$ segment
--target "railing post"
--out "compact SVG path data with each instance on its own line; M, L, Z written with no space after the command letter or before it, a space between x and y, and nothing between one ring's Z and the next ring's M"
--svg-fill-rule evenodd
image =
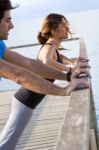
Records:
M85 89L81 90L82 86L76 91L72 92L71 96L70 97L70 102L68 108L68 109L66 112L62 127L58 138L57 143L55 150L90 150L96 150L98 149L97 130L96 116L95 114L94 103L92 95L92 88L90 89ZM85 57L87 58L87 54L85 44L83 39L81 38L79 39L80 45L80 56ZM90 84L91 82L89 78L85 78L89 83ZM93 142L94 144L94 149L92 143L89 142Z
M95 137L96 141L97 149L99 149L98 133L97 122L96 117L96 113L94 101L92 87L90 82L90 129L93 129L95 132ZM87 59L87 51L85 51L86 48L83 38L80 38L80 55L86 57Z

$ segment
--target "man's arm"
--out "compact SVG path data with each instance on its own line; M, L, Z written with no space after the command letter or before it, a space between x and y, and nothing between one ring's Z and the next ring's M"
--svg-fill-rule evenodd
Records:
M32 72L35 73L44 78L53 79L66 80L66 77L64 73L59 71L58 70L53 68L48 65L43 64L39 61L38 60L30 59L21 55L16 52L10 51L6 51L6 52L3 58L5 60L8 62L13 63L11 64L15 64L24 68L26 68Z
M21 67L16 66L6 62L7 61L0 60L0 76L5 77L16 82L16 83L20 84L26 88L36 92L39 93L44 94L48 94L60 96L65 96L70 95L72 91L76 89L79 85L80 84L82 84L86 86L84 87L89 87L88 83L84 80L80 79L77 79L78 74L82 73L81 72L85 73L84 72L89 76L91 75L89 74L88 74L87 70L82 69L78 68L80 69L75 75L74 77L72 74L72 80L70 84L66 87L65 88L61 87L59 87L48 81L42 78L28 70ZM74 71L73 75L75 73Z
M50 82L40 77L35 74L30 72L30 71L23 69L25 68L17 67L16 65L12 65L12 64L5 62L7 61L0 60L0 76L7 78L14 81L19 84L20 84L28 89L29 89L36 92L44 94L48 94L55 95L64 96L69 94L67 93L66 93L65 89L57 86Z

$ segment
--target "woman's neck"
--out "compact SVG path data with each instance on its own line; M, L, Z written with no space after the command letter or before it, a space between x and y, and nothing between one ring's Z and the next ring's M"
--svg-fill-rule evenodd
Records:
M56 45L57 50L58 49L60 45L61 41L57 40L53 38L49 38L47 42L48 43L50 43Z

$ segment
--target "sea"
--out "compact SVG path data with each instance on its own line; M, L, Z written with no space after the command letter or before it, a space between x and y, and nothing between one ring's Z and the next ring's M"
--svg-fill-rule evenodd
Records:
M90 71L91 73L92 78L91 79L92 83L92 87L95 105L96 111L97 120L98 124L98 130L99 128L99 94L98 96L99 88L98 86L99 82L99 9L95 10L68 14L64 11L63 15L67 18L70 23L71 28L73 33L73 37L81 37L83 38L86 45L87 53L89 59L89 63L91 67ZM9 36L9 40L5 41L6 45L9 47L21 45L25 45L29 44L38 43L37 39L37 35L41 27L42 22L43 18L42 17L38 18L33 20L32 19L17 21L15 23L13 31L12 29ZM62 46L66 48L67 50L62 51L63 54L71 58L74 58L79 56L79 41L67 41L69 42L64 42L63 41ZM11 50L16 51L27 57L33 58L36 59L38 53L40 48L40 46L36 46L32 47L30 47L14 49ZM0 84L0 92L15 90L19 88L21 86L9 80L2 78L1 77Z

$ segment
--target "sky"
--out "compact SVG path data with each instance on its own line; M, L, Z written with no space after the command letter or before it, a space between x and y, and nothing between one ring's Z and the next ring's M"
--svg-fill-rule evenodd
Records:
M38 18L45 16L50 13L65 13L63 12L68 13L72 13L76 12L87 11L97 9L99 9L99 0L81 0L83 1L79 0L11 0L12 4L14 5L19 4L19 7L12 12L12 16L13 15L15 20L33 19L37 18L40 17Z

